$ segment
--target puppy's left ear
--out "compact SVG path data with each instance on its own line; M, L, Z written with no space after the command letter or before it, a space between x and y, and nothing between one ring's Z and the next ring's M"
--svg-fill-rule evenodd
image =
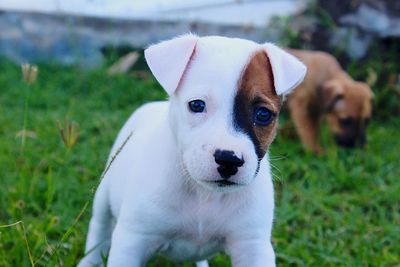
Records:
M173 94L177 88L181 80L185 70L195 49L195 47L199 37L191 34L187 34L182 36L153 45L148 48L144 51L145 58L151 71L157 80L169 95Z
M270 61L272 69L274 81L275 90L278 95L287 95L302 82L306 74L307 69L305 65L296 58L282 49L270 43L264 44L265 50Z
M324 111L328 113L334 111L334 109L337 103L344 98L344 88L340 81L339 81L335 79L330 79L332 80L325 81L321 86L321 103L324 110Z

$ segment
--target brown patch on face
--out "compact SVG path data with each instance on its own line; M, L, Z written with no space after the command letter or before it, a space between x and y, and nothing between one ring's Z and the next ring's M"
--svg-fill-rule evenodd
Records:
M369 86L363 83L350 81L343 84L344 91L342 99L337 102L332 112L328 113L327 118L330 126L336 138L338 144L347 147L352 147L364 145L366 142L366 130L372 115L372 100L373 94Z
M276 127L276 120L281 107L281 98L276 94L273 81L273 75L269 59L265 51L260 51L255 53L244 70L238 84L238 91L235 98L234 109L234 123L237 128L249 135L255 147L257 156L261 160L265 154L275 135ZM272 119L268 124L264 125L257 123L256 114L260 108L265 108L272 112Z

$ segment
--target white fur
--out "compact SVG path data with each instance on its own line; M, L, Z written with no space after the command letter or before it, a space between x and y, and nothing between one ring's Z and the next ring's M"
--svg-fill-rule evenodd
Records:
M237 83L243 70L253 53L266 47L250 41L217 37L194 38L191 34L149 48L146 58L154 74L171 96L170 101L150 103L137 110L130 118L121 131L111 152L112 156L133 131L132 136L111 166L96 192L86 247L87 254L78 266L83 267L101 263L101 253L106 254L111 244L108 266L143 266L154 253L161 253L176 261L199 261L198 266L208 266L204 260L221 250L230 255L234 267L254 267L275 266L275 257L270 240L273 216L273 189L268 156L263 157L257 173L257 158L253 144L247 135L236 130L232 121L233 106ZM213 181L221 179L213 155L216 149L231 150L245 159L245 163L231 179L238 186L219 187ZM188 110L188 102L199 98L206 102L206 111L202 113L193 113ZM303 72L290 72L290 84L280 84L286 94L292 85L292 81L302 79ZM165 50L172 47L179 70L175 69L171 58ZM188 42L185 38L196 39L194 53L189 53ZM179 48L183 43L185 58L180 62ZM281 67L278 75L283 79L286 74L282 70L286 67ZM166 78L170 74L178 77ZM280 61L291 65L290 61ZM181 70L182 64L187 69Z
M184 72L196 45L198 37L193 35L188 34L178 38L160 43L160 44L152 46L145 50L145 57L147 62L149 62L149 66L154 75L158 77L158 80L168 94L172 94L178 86L181 78ZM166 67L168 70L168 75L164 75ZM171 66L171 61L174 64Z
M285 51L267 42L265 45L271 63L274 79L274 84L276 91L277 95L285 95L289 93L302 82L306 74L307 69L305 65L296 59L291 55Z
M292 90L304 79L306 72L306 66L295 57L271 43L267 43L260 45L247 40L218 37L213 37L201 38L192 34L187 34L149 47L145 52L145 58L153 74L170 96L175 91L179 84L189 61L196 50L196 55L198 46L207 43L217 43L221 50L207 52L218 52L215 54L221 54L227 56L226 58L221 57L227 67L243 67L233 60L228 60L236 58L238 53L242 56L246 56L257 47L266 51L271 62L274 79L275 90L278 95L286 95ZM234 66L228 64L234 62Z

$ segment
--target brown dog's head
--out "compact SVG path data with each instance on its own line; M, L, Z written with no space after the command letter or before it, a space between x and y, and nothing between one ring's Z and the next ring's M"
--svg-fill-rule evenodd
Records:
M341 146L351 148L364 145L367 141L366 136L366 130L372 114L372 102L373 94L371 89L366 83L358 82L347 79L334 79L325 82L322 86L322 104L327 115L328 122L331 129L335 136L336 143Z

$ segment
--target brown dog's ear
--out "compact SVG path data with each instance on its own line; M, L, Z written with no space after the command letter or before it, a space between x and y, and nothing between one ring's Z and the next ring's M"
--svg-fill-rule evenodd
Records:
M323 110L326 112L332 112L337 102L344 97L344 89L340 82L336 80L328 80L322 84L321 90L322 96L322 100Z

